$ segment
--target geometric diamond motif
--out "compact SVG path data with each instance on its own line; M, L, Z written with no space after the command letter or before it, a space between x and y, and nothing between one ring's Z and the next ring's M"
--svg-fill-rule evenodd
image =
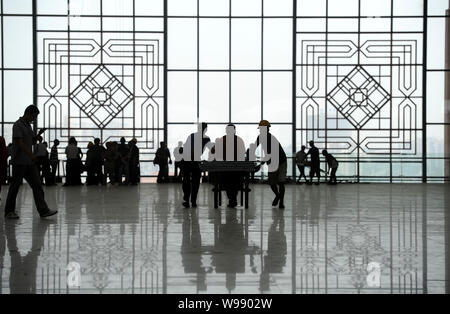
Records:
M328 100L355 128L360 129L381 110L381 109L390 99L389 93L362 67L358 65L326 96Z
M103 128L113 120L133 99L133 95L104 65L100 65L70 94L70 98L99 128Z

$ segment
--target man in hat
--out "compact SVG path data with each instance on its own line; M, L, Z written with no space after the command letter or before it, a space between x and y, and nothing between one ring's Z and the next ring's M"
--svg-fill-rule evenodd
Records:
M23 116L14 123L12 131L13 143L11 162L13 166L13 172L12 181L8 193L5 206L5 217L8 219L18 219L19 217L15 211L16 205L16 198L23 179L25 178L33 191L33 195L36 207L41 217L46 217L55 215L58 211L49 209L44 197L44 193L36 165L37 159L36 155L32 152L32 147L36 142L37 138L47 130L42 128L36 136L31 127L31 123L36 120L40 112L36 106L31 105L26 108Z
M284 202L285 187L284 183L286 178L287 168L287 157L280 143L269 131L271 124L266 120L261 120L258 126L260 133L256 141L252 146L251 150L255 150L260 144L264 153L263 163L264 162L268 165L268 178L269 184L275 196L272 206L277 206L281 209L285 209ZM254 152L250 152L250 154L254 154Z

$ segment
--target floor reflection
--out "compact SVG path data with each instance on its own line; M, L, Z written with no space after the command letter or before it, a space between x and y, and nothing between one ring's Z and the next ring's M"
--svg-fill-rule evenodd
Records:
M285 211L272 209L269 188L263 185L252 186L250 209L212 209L212 196L209 185L202 185L199 196L199 208L186 210L181 207L180 186L147 184L136 187L98 187L48 188L46 192L50 206L61 210L54 220L42 220L29 208L31 192L28 188L22 190L19 202L25 204L18 222L0 220L0 293L299 293L443 293L449 291L450 263L449 242L449 197L445 185L387 185L287 186ZM81 287L67 287L67 265L72 262L80 263ZM368 281L368 265L375 262L380 267L379 286Z

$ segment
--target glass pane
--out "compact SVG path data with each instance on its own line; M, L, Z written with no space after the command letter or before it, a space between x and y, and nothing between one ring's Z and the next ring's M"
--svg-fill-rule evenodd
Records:
M197 22L193 19L169 19L168 22L168 69L197 69Z
M261 20L257 19L234 19L232 22L232 41L231 45L232 53L231 60L232 58L232 69L248 69L252 70L261 68Z
M200 69L228 69L229 65L229 23L228 19L200 19L200 31L199 35L200 51L199 50L200 58Z
M32 32L32 18L28 17L4 17L4 36L3 40L4 44L4 64L5 68L30 68L33 66L32 55L32 39L33 41Z
M6 14L32 14L32 0L3 0L3 13Z

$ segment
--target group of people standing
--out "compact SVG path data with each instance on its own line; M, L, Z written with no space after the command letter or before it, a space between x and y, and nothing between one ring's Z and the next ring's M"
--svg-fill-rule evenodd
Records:
M258 127L260 134L247 150L244 141L240 137L236 135L236 128L234 124L229 124L226 126L225 135L212 142L206 134L208 125L205 123L199 123L197 132L189 135L183 145L179 145L174 152L177 164L174 166L181 168L182 176L183 201L182 205L186 208L193 207L197 207L197 197L200 184L202 171L200 166L201 158L207 148L209 151L209 156L208 161L253 161L257 147L261 147L264 154L261 162L268 165L268 178L269 184L275 196L271 205L284 209L285 182L287 169L287 157L280 143L269 131L271 125L267 120L263 120L259 123ZM229 201L227 206L233 208L237 206L237 194L242 185L243 181L244 173L237 171L226 171L219 174L221 178L221 186L226 192ZM166 147L162 147L159 156L163 156L166 161L170 157L170 153ZM166 171L166 164L163 169Z
M66 168L66 182L63 186L81 185L81 174L85 171L87 172L86 185L106 185L109 177L109 183L113 185L117 184L122 185L137 185L140 180L139 155L139 149L136 144L136 139L133 139L127 143L124 137L121 138L120 144L114 141L106 143L106 149L101 143L99 137L92 142L88 143L85 163L82 163L83 153L74 137L71 137L65 151L67 159Z
M309 144L310 148L308 152L306 152L306 146L302 145L300 151L296 153L295 160L297 166L300 172L300 175L297 181L298 183L302 183L302 179L303 177L308 185L313 184L313 179L316 175L317 179L316 185L320 185L320 176L321 172L325 172L320 167L320 154L319 149L315 146L314 141L310 141ZM335 157L326 150L322 150L322 154L325 158L325 160L328 166L328 172L330 175L330 179L328 184L337 184L337 179L336 174L339 164ZM310 179L308 180L305 174L305 167L310 167L309 177ZM310 156L311 161L308 161L308 156Z

